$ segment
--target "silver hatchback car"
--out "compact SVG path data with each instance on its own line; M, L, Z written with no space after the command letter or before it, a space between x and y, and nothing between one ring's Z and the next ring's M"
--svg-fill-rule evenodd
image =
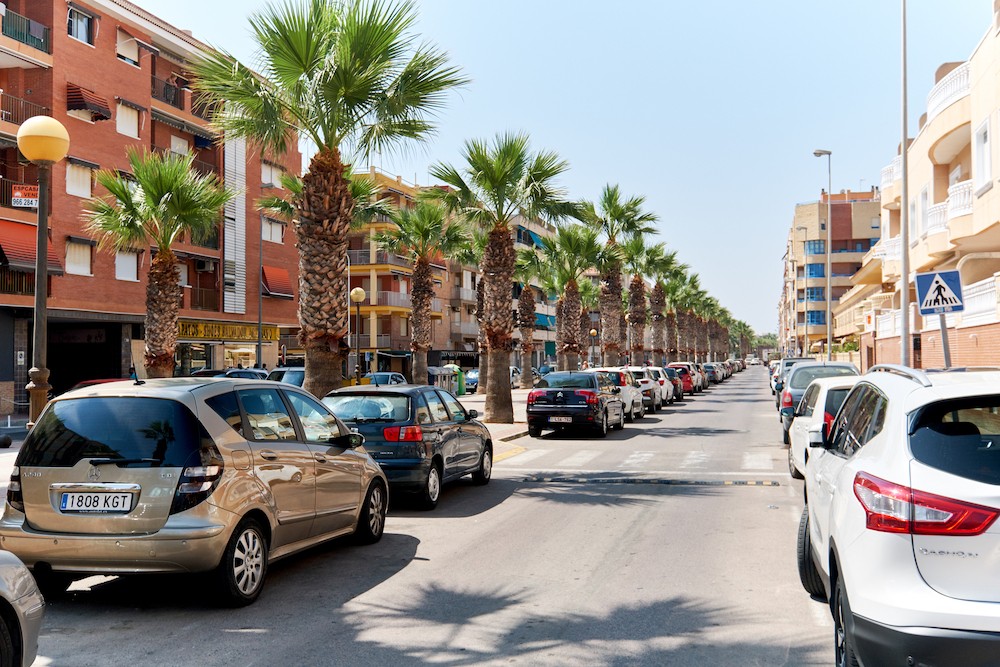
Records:
M211 572L221 601L236 606L252 603L261 591L269 562L338 536L353 534L364 544L380 540L384 529L388 485L382 470L363 448L364 437L348 428L319 401L298 387L274 382L221 378L177 378L109 383L69 392L49 403L18 452L0 528L0 545L25 561L45 594L63 592L76 575L94 573Z

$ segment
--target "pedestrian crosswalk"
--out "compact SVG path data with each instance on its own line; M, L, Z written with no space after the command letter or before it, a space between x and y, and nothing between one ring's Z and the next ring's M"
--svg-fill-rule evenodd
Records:
M555 447L538 447L525 450L504 460L498 466L498 470L508 469L521 472L558 471L631 471L647 473L672 474L681 476L702 475L713 476L784 473L784 461L776 460L777 452L746 452L704 449L683 451L617 450L575 449Z

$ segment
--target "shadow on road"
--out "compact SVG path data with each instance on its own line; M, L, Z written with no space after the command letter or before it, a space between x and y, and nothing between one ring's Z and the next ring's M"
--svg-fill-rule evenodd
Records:
M502 503L516 491L516 483L508 480L493 478L487 486L476 485L466 477L445 485L442 490L438 506L434 510L425 511L418 507L414 496L401 493L391 493L389 512L390 516L399 516L437 518L457 518L474 516L485 512Z

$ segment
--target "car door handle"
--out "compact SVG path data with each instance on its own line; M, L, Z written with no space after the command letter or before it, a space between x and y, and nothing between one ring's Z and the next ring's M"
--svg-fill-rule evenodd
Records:
M259 453L260 458L271 461L277 460L278 456L275 452L268 450L261 450Z

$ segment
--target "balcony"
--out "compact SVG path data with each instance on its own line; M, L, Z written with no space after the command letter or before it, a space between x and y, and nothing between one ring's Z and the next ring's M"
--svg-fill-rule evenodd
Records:
M927 103L927 114L926 123L928 124L940 113L950 105L969 94L970 88L970 72L969 63L966 62L954 69L937 83L928 94Z
M192 167L199 175L204 176L213 175L218 176L220 175L218 167L215 164L194 158L192 161ZM172 149L158 146L154 146L152 150L164 155L174 154L179 155L186 155L183 153L175 153Z
M195 310L219 311L219 293L217 289L213 288L191 288L191 308Z
M901 239L899 235L886 240L880 241L873 249L873 257L887 261L899 261L901 258Z
M949 187L948 192L947 207L947 217L948 221L958 217L971 214L973 209L973 180L967 180L955 184Z
M178 109L184 110L184 97L180 86L174 83L170 83L165 80L155 77L151 77L151 94L154 99L164 102Z
M408 294L403 294L398 292L380 291L377 294L377 305L382 305L394 307L411 308L412 306L411 296Z
M0 266L0 294L29 296L34 294L34 273L18 271L13 271L8 268Z
M948 215L949 204L947 201L927 208L924 236L945 232L947 231Z
M382 251L376 251L374 255L374 262L371 250L349 250L348 253L349 260L352 266L357 266L377 264L398 266L412 270L412 262L393 253Z
M881 171L881 189L884 191L890 188L896 181L901 180L902 174L902 157L897 155L888 166L884 167Z
M438 298L432 298L431 303L431 312L438 313L442 313L444 308L443 301Z
M47 54L51 54L51 31L49 27L20 15L7 8L0 20L2 24L0 31L3 35Z
M44 115L51 115L48 108L5 93L0 89L0 120L17 125L21 125L24 121L33 116Z
M13 208L31 213L36 210L34 207L30 208L19 206L13 206L13 191L21 185L26 184L33 185L37 185L37 175L35 180L29 179L20 179L10 180L3 178L0 182L0 207L7 208Z
M454 286L453 287L451 293L451 299L469 302L477 302L477 290Z

